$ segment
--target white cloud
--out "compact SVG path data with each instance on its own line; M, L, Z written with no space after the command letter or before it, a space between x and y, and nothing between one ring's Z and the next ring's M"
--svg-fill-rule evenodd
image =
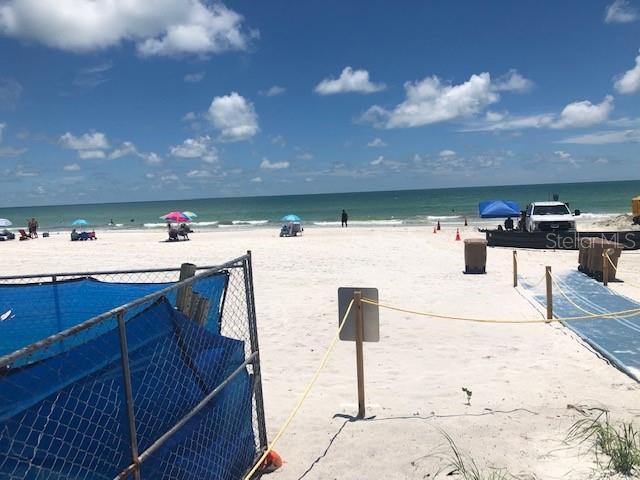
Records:
M525 93L529 91L533 88L534 84L532 81L524 77L514 69L511 69L508 73L498 78L494 87L496 91L508 91L521 93Z
M321 81L315 88L315 92L321 95L327 95L350 92L363 93L374 93L385 89L386 85L382 83L377 84L370 81L368 70L353 70L349 65L343 69L338 79L327 78Z
M230 95L218 97L214 97L208 111L208 117L213 126L221 132L221 141L227 141L231 142L245 140L254 136L259 132L258 119L253 104L237 93L233 91Z
M531 88L532 82L522 76L515 70L511 70L505 75L499 78L497 82L492 82L490 74L486 72L472 75L466 82L456 85L443 84L437 76L427 77L420 81L404 83L406 99L391 110L386 109L378 105L371 106L361 117L361 121L368 122L379 128L409 128L458 119L471 117L483 111L490 105L496 103L500 100L500 93L505 91L519 93L525 92Z
M486 120L489 122L498 122L504 119L505 118L505 114L497 112L491 111L487 111L485 115Z
M312 154L308 152L301 152L295 157L300 160L307 161L311 160L314 158L313 154Z
M492 89L490 76L487 72L479 75L472 75L468 81L459 85L443 85L436 76L426 78L418 82L406 82L404 86L406 94L406 100L390 111L376 105L370 108L363 116L363 121L368 121L379 127L392 128L415 127L474 115L493 103L499 101L499 95Z
M174 182L179 180L178 176L170 173L171 174L167 174L160 177L160 180L164 182Z
M282 147L286 146L286 140L284 136L279 134L278 135L272 136L270 139L271 143L278 146Z
M189 121L193 121L197 120L197 115L193 112L188 112L183 116L181 120L184 121L188 122Z
M570 137L559 141L558 143L573 144L596 145L627 143L640 143L640 129L628 129L630 130L606 131L595 132L583 135Z
M78 157L82 159L98 159L105 158L106 156L105 152L102 150L78 150Z
M600 104L593 104L589 101L574 102L567 105L562 111L558 120L551 126L554 128L578 128L596 125L602 123L607 120L609 115L614 107L613 97L608 94Z
M454 157L456 156L456 152L452 150L447 149L439 152L439 155L441 158Z
M260 183L262 182L262 178L259 176L255 177L253 177L250 181L250 182L255 183Z
M38 177L40 174L40 172L36 170L30 169L24 166L19 164L20 165L16 165L15 171L14 173L16 177L24 177L22 178L31 177Z
M205 72L195 72L197 73L192 73L184 75L184 81L190 83L197 83L203 80L205 76Z
M384 147L388 145L381 139L379 138L375 138L367 144L367 147L373 148L380 147Z
M3 136L3 132L7 125L6 123L0 123L0 143L2 142Z
M260 168L263 169L284 169L289 168L290 164L288 161L274 162L270 162L267 158L263 158L262 162L260 164Z
M64 171L71 172L75 172L80 170L81 168L79 164L75 163L71 164L69 164L64 166L63 169Z
M384 161L384 157L381 155L375 159L370 162L370 165L375 166L381 165Z
M147 165L158 165L162 163L163 159L157 154L153 152L149 152L151 153L141 154L141 156Z
M559 115L548 113L517 117L500 114L494 115L487 114L484 122L462 129L462 131L508 131L535 128L565 129L589 127L606 122L614 107L613 97L609 95L600 103L595 105L589 101L574 102L565 106Z
M109 158L114 159L118 159L125 156L134 155L139 155L136 146L131 142L123 142L121 146L113 151L109 154Z
M531 128L550 128L554 122L554 115L550 114L539 114L535 115L518 117L507 117L503 116L500 120L496 122L491 120L487 116L487 123L474 127L463 130L464 131L488 131L511 130L517 130Z
M146 173L145 176L145 178L150 179L152 179L156 177L157 176L153 173Z
M135 42L139 53L144 56L190 54L204 55L232 50L243 50L247 48L251 35L244 32L242 16L218 2L210 4L201 0L60 0L53 2L37 0L7 0L0 5L0 33L12 37L36 41L49 47L76 52L85 52L99 50L118 45L125 41Z
M640 54L635 59L635 66L615 79L614 87L620 94L630 94L640 92Z
M113 66L113 64L110 60L87 68L80 69L73 81L74 85L81 87L94 88L103 83L108 81L106 74Z
M192 178L208 178L212 177L212 173L206 170L192 170L187 173L187 177Z
M276 85L272 86L268 90L259 92L261 96L262 95L267 97L271 97L281 95L285 93L286 92L286 88Z
M571 154L560 150L559 151L555 151L554 154L563 159L567 159L571 157Z
M638 20L640 17L637 10L632 6L628 0L615 0L612 4L607 7L605 13L605 23L629 23Z
M198 158L208 163L215 163L218 159L217 150L212 144L212 139L208 136L202 136L197 138L187 138L182 144L170 147L170 154L175 157L194 159Z
M63 147L75 150L97 150L109 148L109 144L106 135L100 132L92 132L86 133L78 137L74 136L69 131L60 137L59 142Z

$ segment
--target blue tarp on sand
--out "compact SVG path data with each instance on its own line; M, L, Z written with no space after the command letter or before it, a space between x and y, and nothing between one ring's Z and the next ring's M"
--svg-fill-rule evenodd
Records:
M563 322L620 369L636 380L640 382L640 312L636 314L606 317L594 317L593 319L569 321ZM640 303L616 293L595 280L579 272L572 272L558 281L560 288L575 304L570 303L554 286L553 308L554 314L557 318L582 316L586 315L584 310L594 313L608 313L640 309ZM533 295L537 302L542 306L546 305L546 298L544 293Z
M172 285L171 283L120 283L102 282L89 277L73 280L37 284L15 285L0 285L0 318L6 317L0 324L0 357L57 333L124 304ZM219 332L219 322L221 303L229 280L226 271L200 280L193 284L193 290L210 299L210 309L206 326L210 331ZM85 331L78 335L56 344L54 348L40 351L30 357L29 361L37 360L56 354L116 327L116 320L112 319ZM166 297L175 305L175 290ZM133 309L127 316L135 315L139 310Z
M35 479L75 480L84 479L111 480L131 462L128 427L117 329L112 329L81 344L36 363L0 373L0 479ZM139 450L144 451L227 377L244 361L244 343L205 330L174 309L164 297L127 321L127 336ZM141 466L142 478L198 480L203 479L238 479L250 467L255 454L252 426L252 394L249 376L245 368L218 395Z
M520 216L520 210L518 204L512 201L496 200L489 201L484 201L479 203L479 214L481 218L495 218L518 217Z

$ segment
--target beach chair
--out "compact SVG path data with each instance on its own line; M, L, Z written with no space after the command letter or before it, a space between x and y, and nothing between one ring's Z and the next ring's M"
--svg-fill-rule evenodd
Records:
M88 239L91 240L97 240L97 235L96 237L95 231L93 231L88 233Z
M11 240L15 239L15 234L6 229L1 232L0 233L0 240Z
M31 238L26 232L24 229L19 229L20 236L19 239L21 241L25 240L29 240Z
M168 241L179 241L178 234L178 230L174 228L172 228L168 231L169 237Z
M184 226L180 226L180 227L177 232L177 234L178 236L183 238L183 240L189 240L188 234L190 230L185 224Z

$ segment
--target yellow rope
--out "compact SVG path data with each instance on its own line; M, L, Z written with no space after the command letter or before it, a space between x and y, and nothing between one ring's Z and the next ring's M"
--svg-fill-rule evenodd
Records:
M633 275L637 274L637 272L626 271L626 270L622 271L615 265L614 264L606 251L602 254L606 258L617 274L624 273L632 274ZM624 283L629 285L633 287L640 288L640 285L631 282L627 280L624 280Z
M530 324L568 321L583 320L604 317L619 317L624 314L640 314L640 308L632 309L623 311L602 313L579 316L550 319L520 320L485 319L436 314L431 312L423 312L394 306L377 302L367 298L362 298L362 302L380 307L405 313L442 319L478 323L513 324Z
M298 402L266 450L244 478L244 480L249 480L255 473L273 449L290 424L297 414L317 380L335 346L348 317L354 302L353 298L349 304L344 316L341 320L339 327L328 347L324 355L320 364L316 370L311 380L308 384Z
M589 311L583 308L576 303L567 295L566 295L564 291L560 286L553 275L551 275L552 279L552 281L555 285L562 296L577 309L589 315L595 315L594 312Z

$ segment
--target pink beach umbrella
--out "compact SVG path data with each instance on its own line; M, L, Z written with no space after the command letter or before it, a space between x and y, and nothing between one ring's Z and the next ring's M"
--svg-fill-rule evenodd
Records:
M171 212L169 212L169 213L160 217L161 219L172 222L179 223L185 223L190 222L190 219L187 217L181 212L175 211Z

